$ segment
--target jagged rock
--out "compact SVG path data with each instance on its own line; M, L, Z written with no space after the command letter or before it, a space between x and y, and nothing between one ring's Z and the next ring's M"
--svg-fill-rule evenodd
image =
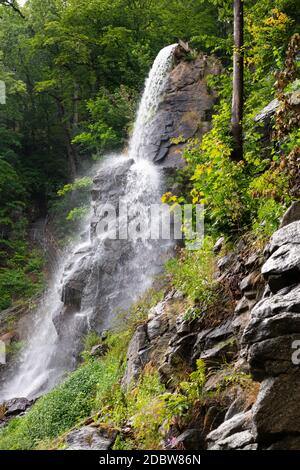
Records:
M275 315L274 317L270 317L263 320L253 319L249 322L249 324L246 328L243 337L243 342L251 344L256 342L275 337L285 335L296 333L300 333L300 314L289 312L286 312Z
M244 400L241 396L238 396L232 403L228 409L225 415L224 421L226 421L230 419L234 416L245 411L244 408L245 405Z
M287 286L300 282L300 247L292 243L288 243L279 247L271 256L262 267L262 273L266 279L267 279L272 292L275 293Z
M300 244L300 221L295 221L284 227L275 232L272 236L268 245L265 250L265 255L267 256L273 253L279 248L284 245L291 243L292 244Z
M216 429L209 433L207 437L208 447L209 450L213 448L213 446L218 445L228 437L245 431L253 433L252 431L253 427L252 415L251 410L244 413L240 413L235 415L230 419L224 422Z
M244 277L240 284L240 289L242 292L246 292L249 291L254 292L255 296L256 296L257 291L252 289L259 283L260 279L260 275L258 272L254 271L255 272L251 272L248 276Z
M300 221L300 201L294 201L290 207L288 209L283 216L280 226L280 228L282 228L296 221Z
M130 342L127 353L127 361L126 370L122 382L123 387L128 388L132 382L137 380L143 367L144 367L146 360L145 355L145 351L148 351L149 343L148 339L145 325L140 325L136 330Z
M168 320L166 317L162 316L157 316L159 317L155 317L147 323L147 332L149 340L151 341L157 337L163 335L168 329Z
M297 285L289 288L285 288L278 292L274 295L263 299L258 302L253 309L251 314L253 319L264 319L275 315L282 312L289 312L300 313L300 286Z
M198 450L202 449L204 444L203 433L198 429L188 429L185 431L176 438L173 443L173 448L187 450Z
M284 336L263 340L250 346L248 353L248 360L251 368L251 372L254 380L261 381L266 377L275 376L286 372L293 367L291 359L293 350L292 345L294 341L300 341L300 334L288 336Z
M286 436L283 438L275 442L266 449L268 450L299 450L300 448L300 435L295 435L297 436L289 435L291 436Z
M234 450L241 449L253 443L254 441L254 437L252 433L248 430L231 435L224 439L219 441L215 444L213 446L209 447L209 450Z
M278 99L274 99L255 116L254 119L255 122L264 121L270 119L275 113L275 112L279 105L279 103Z
M219 62L216 58L199 55L196 60L190 62L182 61L171 71L166 89L165 95L161 102L156 114L155 121L151 127L150 132L150 141L147 150L150 159L157 163L164 168L180 168L186 165L182 156L182 152L188 140L193 137L201 138L205 132L211 128L211 124L212 108L215 102L216 97L214 93L209 90L206 81L206 76L209 74L218 75L221 71L221 67ZM172 138L178 138L180 136L183 142L179 145L172 144Z
M245 267L249 270L255 268L253 267L257 267L260 264L261 260L261 258L259 254L255 253L250 256L249 257L245 263Z
M227 320L217 327L215 328L211 328L201 331L197 336L193 349L192 362L194 363L200 356L206 350L214 348L217 344L222 342L229 338L229 337L233 335L233 331L232 320Z
M110 449L114 442L116 436L116 432L108 432L95 427L89 426L85 426L69 433L66 438L66 442L67 446L65 450L106 450Z
M220 237L216 242L213 248L213 252L216 254L220 252L224 244L225 240L225 238L224 237Z
M232 337L218 343L211 349L207 349L200 355L200 359L203 359L208 366L215 365L225 360L230 362L236 354L238 350L236 340L234 337Z
M172 347L168 355L168 360L170 364L174 367L185 362L189 362L189 360L196 338L196 333L192 333L179 339Z
M92 355L90 356L95 356L100 357L105 355L109 350L109 348L107 344L99 344L94 346L93 346L90 353Z
M282 375L275 377L268 378L262 382L259 394L256 402L253 408L253 419L257 429L258 437L259 441L269 441L279 435L299 433L300 425L300 409L298 399L300 392L300 380L299 371Z
M249 309L249 303L248 299L244 296L240 300L236 306L235 311L234 310L235 315L239 315L243 313L248 311Z
M9 416L14 416L19 415L26 411L33 403L33 401L26 398L15 398L4 402L2 405L4 407L5 411L5 418Z
M220 271L223 271L231 267L233 263L236 259L236 255L233 253L231 253L219 259L217 263L217 266Z

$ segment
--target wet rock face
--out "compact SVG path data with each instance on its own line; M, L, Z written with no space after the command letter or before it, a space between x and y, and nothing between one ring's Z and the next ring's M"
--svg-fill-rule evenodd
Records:
M155 120L152 126L148 149L150 159L165 168L181 168L185 163L181 156L182 151L187 140L193 137L201 138L211 127L211 123L212 109L217 97L209 91L206 81L207 75L211 74L215 75L221 73L221 68L220 64L216 58L206 56L202 54L193 61L181 61L172 71L170 75L164 98L160 104ZM180 142L176 145L172 144L172 138L180 138Z

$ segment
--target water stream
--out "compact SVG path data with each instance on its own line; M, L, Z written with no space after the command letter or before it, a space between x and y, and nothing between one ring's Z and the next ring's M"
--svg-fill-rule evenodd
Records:
M92 194L91 213L84 223L83 231L90 233L86 242L79 241L73 248L72 252L64 257L31 321L28 343L0 393L0 399L8 399L14 397L24 397L33 398L49 390L62 380L65 374L76 367L78 352L82 346L82 336L91 329L100 332L110 328L120 321L120 312L129 307L151 284L156 273L161 270L163 262L170 254L173 241L149 238L150 216L149 207L153 204L159 204L163 188L163 179L159 169L147 157L148 138L157 109L162 98L172 64L173 54L176 43L161 50L154 63L146 81L127 155L116 155L105 158L96 172L95 185ZM103 205L118 206L120 197L129 210L127 216L119 218L118 231L127 229L129 220L132 232L138 228L139 236L112 239L110 227L105 233L99 232L99 226L103 218Z

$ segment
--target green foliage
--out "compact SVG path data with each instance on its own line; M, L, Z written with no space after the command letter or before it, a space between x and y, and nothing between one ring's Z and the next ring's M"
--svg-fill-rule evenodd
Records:
M175 258L167 262L166 266L166 270L171 276L172 283L175 287L186 295L191 301L196 302L199 306L199 311L203 312L217 300L218 296L218 286L214 278L215 258L212 250L213 244L213 240L207 237L204 240L203 245L199 250L191 251L185 250L182 254L182 258Z
M92 347L97 345L101 343L101 339L99 335L96 331L91 331L85 336L84 341L84 349L85 351L89 351L93 348Z
M128 137L129 125L133 121L136 108L136 92L123 85L111 94L107 90L103 89L99 92L95 100L91 100L86 104L92 121L88 126L88 132L84 132L76 136L72 142L82 144L86 150L91 150L97 154L102 154L106 151L121 148L125 143Z
M124 368L120 362L125 352L128 343L127 334L116 337L110 337L109 342L111 349L105 357L100 359L90 359L69 376L64 382L52 391L38 400L25 417L13 419L7 427L0 432L0 449L31 449L36 447L40 441L55 438L77 424L92 413L100 397L108 396L111 392L111 388L120 378Z
M88 177L84 177L82 178L78 178L72 183L64 185L62 189L58 190L57 194L59 198L52 202L50 212L53 220L53 224L57 237L62 240L67 237L71 237L81 221L88 215L90 208L90 192L92 185L92 179Z
M18 242L10 246L13 251L13 255L7 259L5 267L0 268L0 310L5 309L11 306L22 299L27 299L42 291L44 284L44 280L43 269L44 261L42 256L38 249L31 250L26 244Z
M166 393L161 397L166 404L166 411L170 420L177 416L178 417L185 416L193 407L197 401L204 402L206 397L203 391L203 388L207 380L204 360L198 359L196 365L196 370L190 374L188 380L180 383L176 393Z
M260 199L260 205L257 212L257 216L253 224L253 232L260 242L266 242L270 237L278 228L280 221L280 219L283 215L285 208L282 204L277 202L273 199Z

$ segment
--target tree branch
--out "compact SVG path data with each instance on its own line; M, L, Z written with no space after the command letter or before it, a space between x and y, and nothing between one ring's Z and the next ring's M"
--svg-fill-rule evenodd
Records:
M0 0L0 6L2 3L2 5L10 7L16 12L24 19L25 17L18 6L18 5L15 0Z

